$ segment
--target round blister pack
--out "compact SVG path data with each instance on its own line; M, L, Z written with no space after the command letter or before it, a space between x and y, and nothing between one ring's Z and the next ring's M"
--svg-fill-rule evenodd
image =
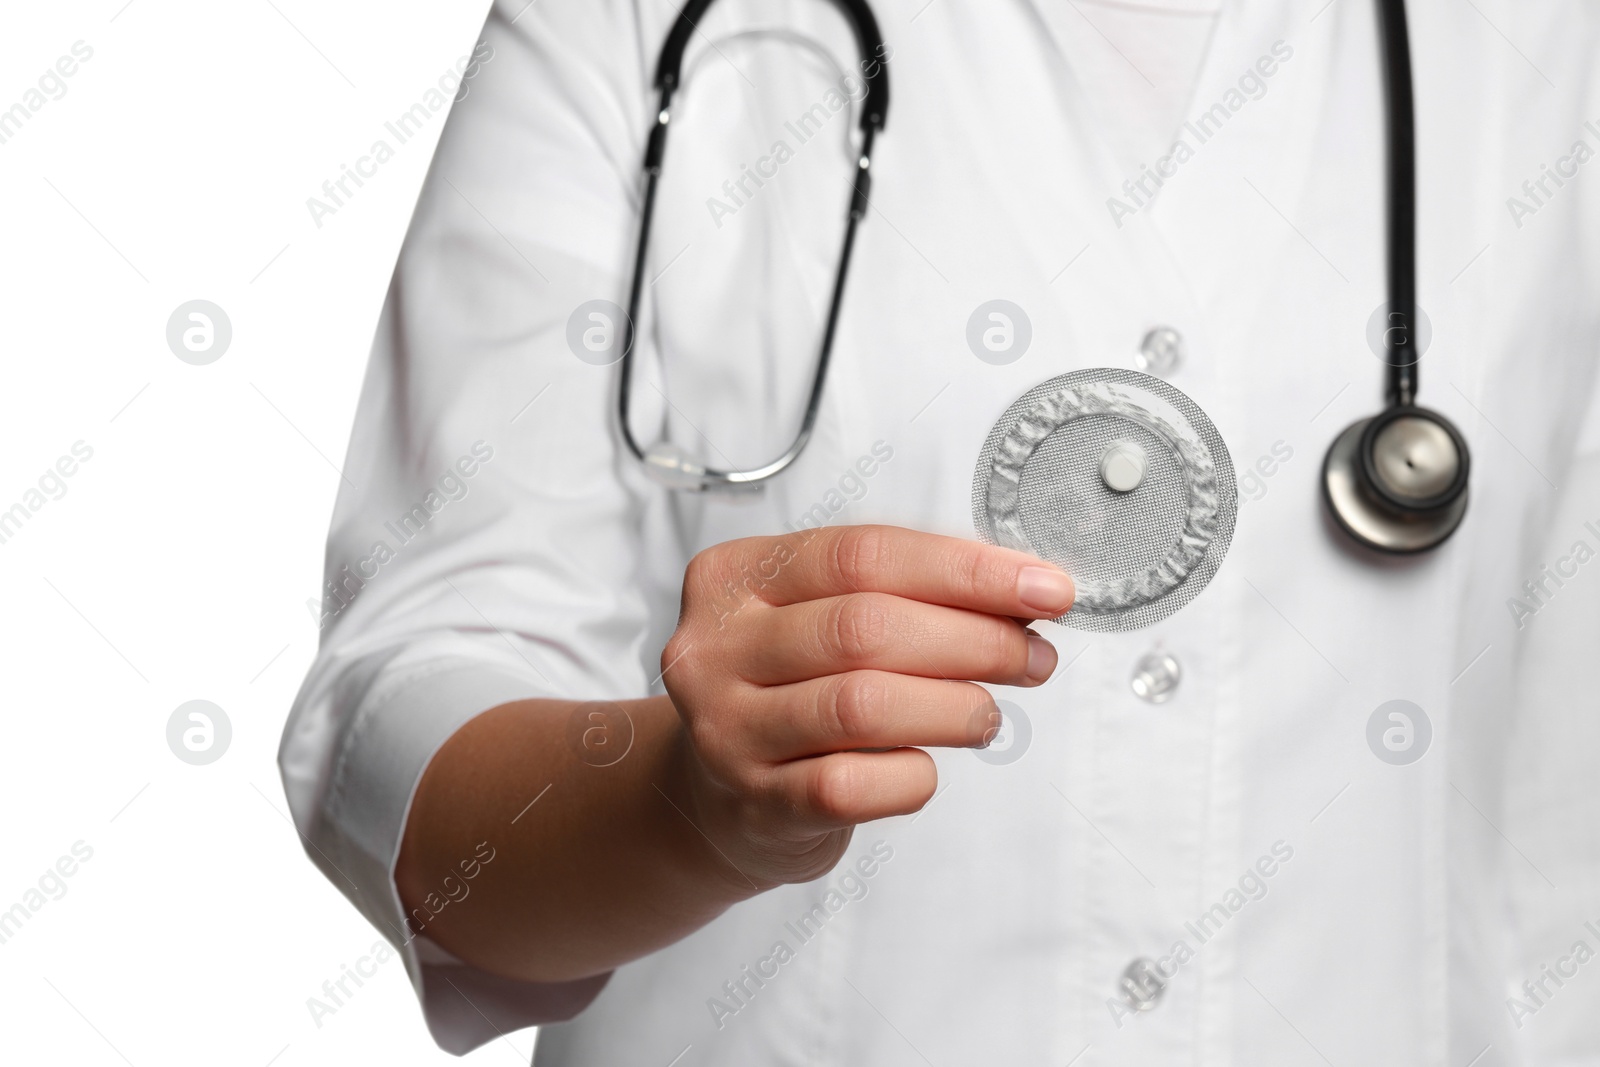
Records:
M1079 370L1045 381L1019 398L996 423L979 456L973 483L973 519L983 541L1032 553L1063 568L1073 577L1078 593L1070 612L1053 621L1082 630L1105 632L1139 629L1169 616L1200 593L1222 564L1234 529L1238 497L1232 460L1214 424L1191 399L1159 378L1120 368Z

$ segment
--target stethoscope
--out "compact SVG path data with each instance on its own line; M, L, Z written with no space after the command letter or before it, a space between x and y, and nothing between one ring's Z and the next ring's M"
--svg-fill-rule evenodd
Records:
M1323 467L1323 495L1335 523L1359 543L1387 553L1408 554L1435 548L1458 528L1467 509L1470 456L1464 437L1446 416L1416 404L1419 377L1415 322L1415 146L1411 66L1404 0L1377 0L1383 54L1386 104L1388 327L1384 335L1386 408L1378 415L1352 423L1330 446ZM662 49L653 80L660 100L643 159L645 190L621 356L617 414L623 443L654 480L671 488L696 491L754 489L790 467L810 441L817 418L857 228L868 207L871 155L875 135L885 127L889 98L887 64L878 25L866 0L831 0L850 25L860 55L865 91L861 106L859 153L842 246L815 372L797 435L787 450L770 462L746 471L721 470L705 466L664 441L645 449L635 437L629 419L635 324L639 313L654 203L662 167L674 93L679 88L686 45L714 0L687 0Z
M1417 405L1419 351L1417 346L1414 104L1405 0L1379 0L1379 21L1384 60L1388 168L1387 219L1388 326L1384 335L1387 407L1378 415L1349 425L1330 446L1323 465L1323 496L1336 523L1357 542L1390 554L1413 554L1437 547L1459 528L1467 510L1470 454L1463 435L1445 415Z

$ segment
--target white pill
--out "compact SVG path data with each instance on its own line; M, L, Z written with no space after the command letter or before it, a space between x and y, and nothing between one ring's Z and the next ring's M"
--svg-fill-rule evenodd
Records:
M1148 469L1148 457L1141 445L1131 441L1118 441L1109 446L1103 454L1100 465L1100 473L1105 486L1118 493L1128 493L1142 484Z

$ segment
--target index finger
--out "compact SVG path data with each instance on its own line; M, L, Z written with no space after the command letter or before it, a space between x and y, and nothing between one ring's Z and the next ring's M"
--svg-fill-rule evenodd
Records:
M889 526L867 525L801 531L775 538L757 538L764 558L770 561L758 593L765 602L778 606L861 592L886 593L932 604L940 604L1015 618L1037 619L1058 617L1071 607L1075 593L1071 578L1057 567L1023 552L972 541Z

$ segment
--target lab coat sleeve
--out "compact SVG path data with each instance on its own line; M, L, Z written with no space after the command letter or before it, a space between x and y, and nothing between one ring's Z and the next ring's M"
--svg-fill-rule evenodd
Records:
M637 11L625 0L515 0L492 9L463 95L457 97L393 276L364 383L327 549L321 646L292 710L279 751L281 771L294 819L309 856L403 955L436 1042L458 1055L519 1027L573 1017L596 996L607 977L550 985L508 981L467 966L408 928L392 875L407 812L419 776L442 743L469 718L508 701L535 696L612 700L646 693L646 605L640 581L640 497L627 485L609 416L616 370L583 362L568 347L568 318L589 299L619 299L626 280L647 101ZM546 784L529 780L529 801Z

